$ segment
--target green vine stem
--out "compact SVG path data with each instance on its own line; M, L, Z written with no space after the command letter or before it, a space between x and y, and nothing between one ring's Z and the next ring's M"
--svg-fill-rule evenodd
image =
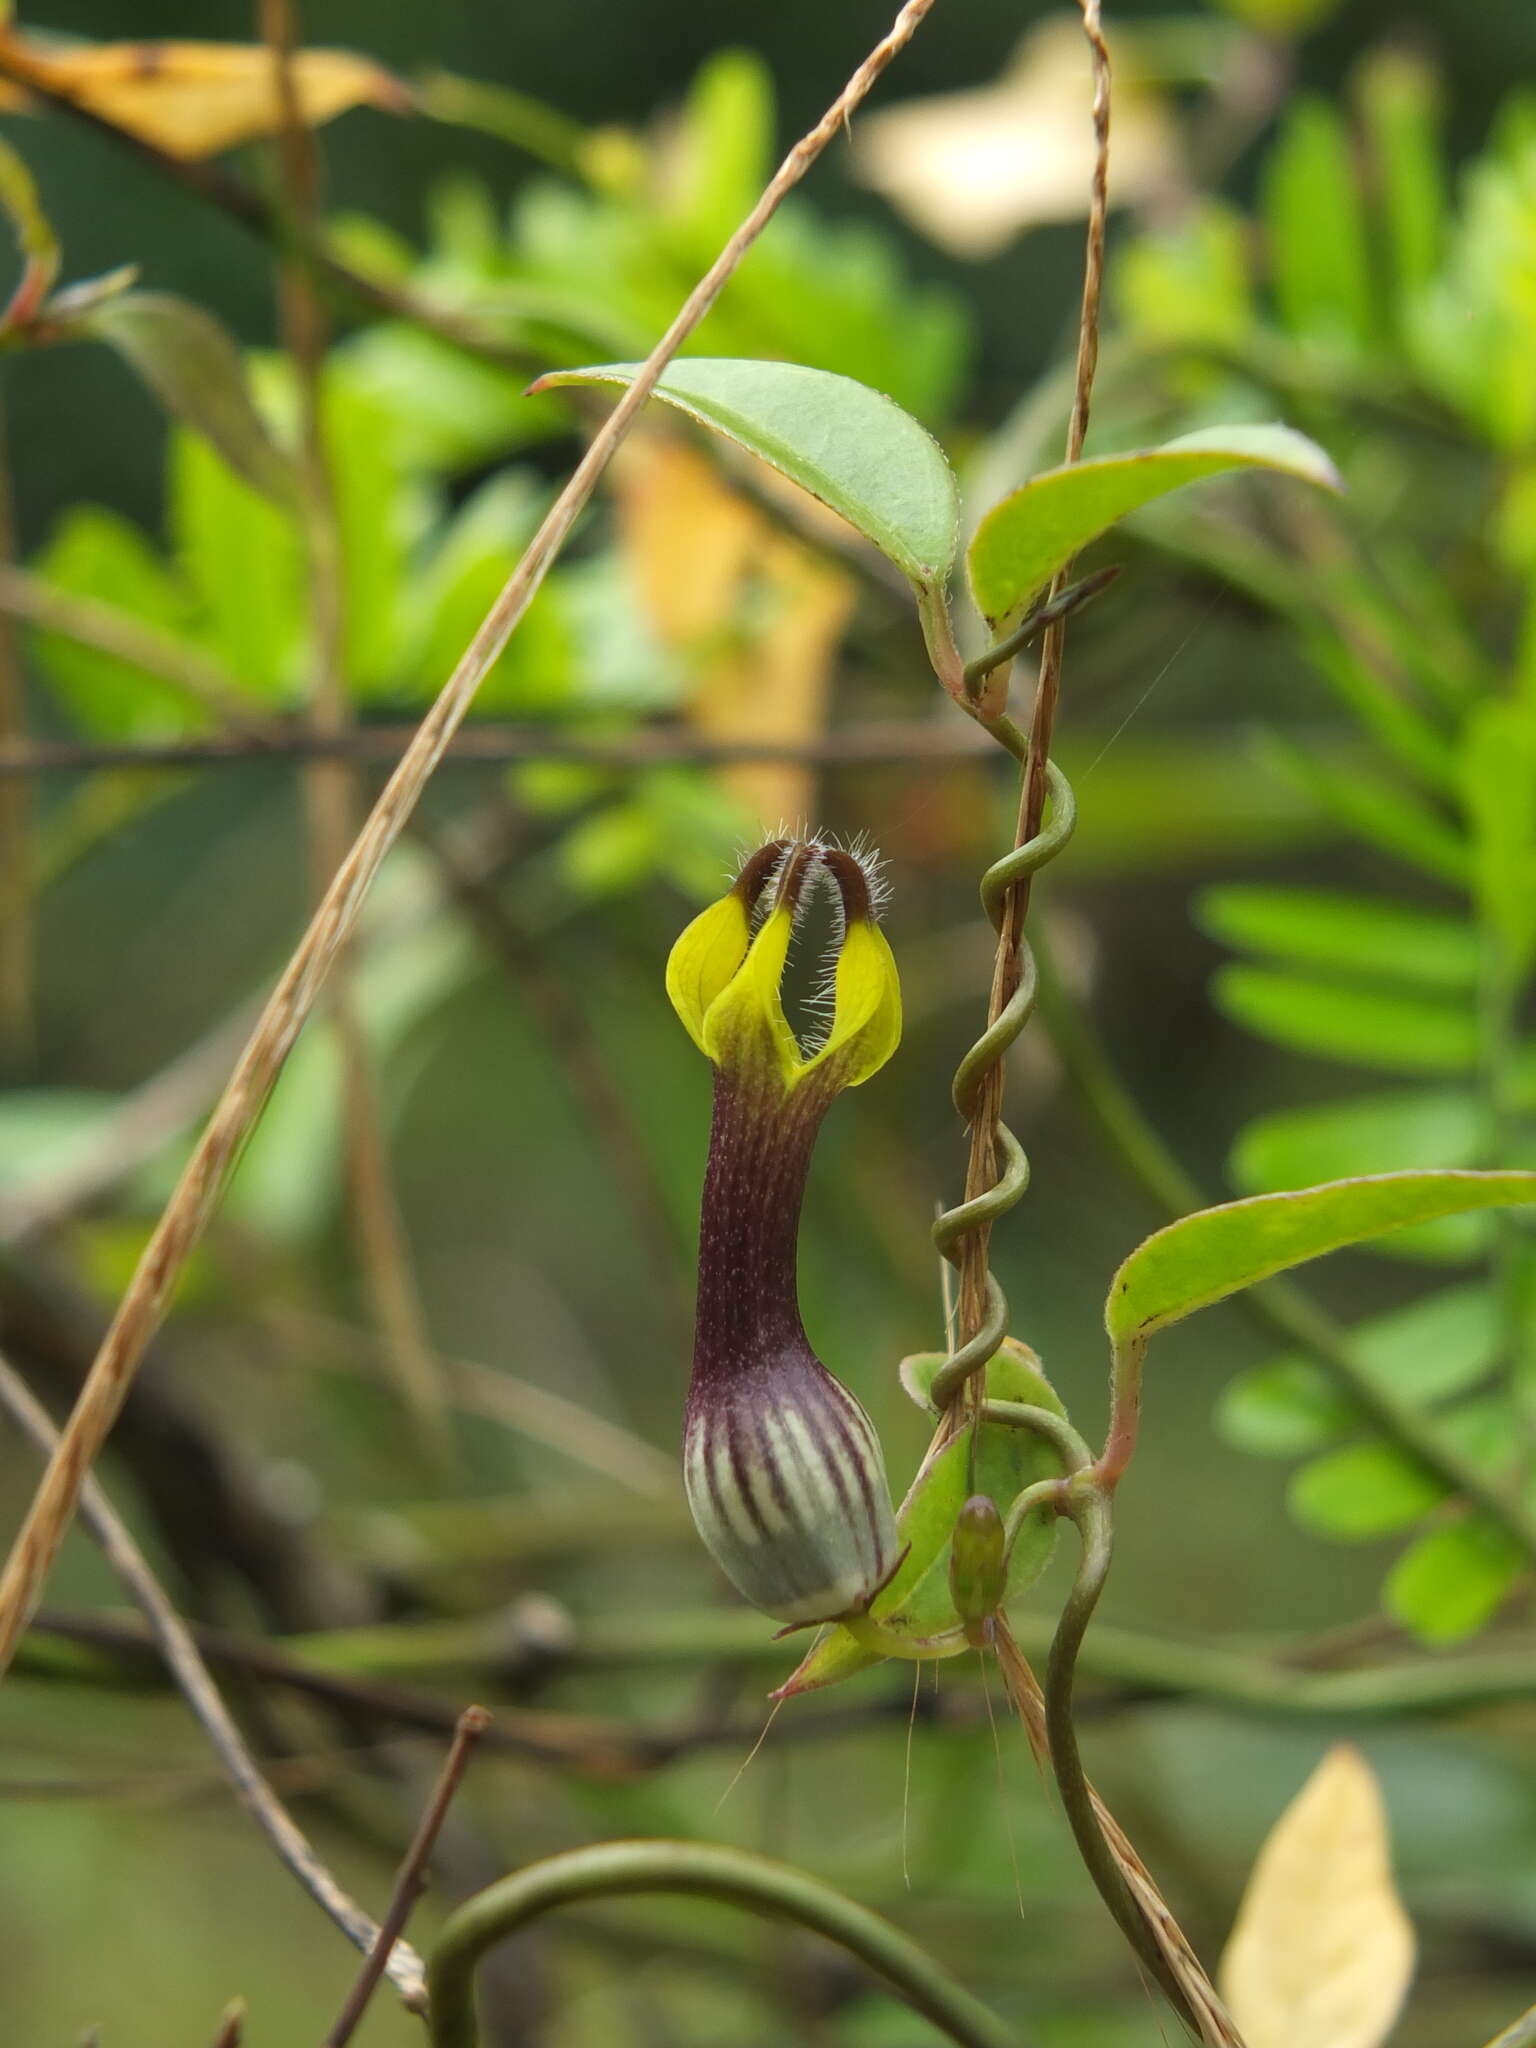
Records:
M1135 1904L1096 1814L1093 1792L1083 1769L1073 1711L1077 1654L1102 1591L1112 1557L1112 1521L1109 1503L1096 1489L1075 1502L1070 1513L1082 1539L1082 1559L1070 1594L1063 1608L1048 1658L1045 1692L1046 1725L1051 1762L1066 1815L1086 1868L1129 1943L1182 2012L1185 2001Z
M787 1920L825 1937L857 1958L960 2048L1021 2048L1017 2032L952 1979L944 1969L892 1924L802 1871L744 1851L684 1841L636 1840L597 1844L544 1859L506 1877L469 1899L448 1919L428 1965L432 2048L478 2048L473 1980L485 1953L534 1919L556 1908L597 1898L640 1893L672 1893L711 1898L766 1917Z
M1037 1000L1038 977L1032 948L1019 935L1017 981L1000 1010L966 1054L955 1074L952 1092L957 1113L972 1125L983 1113L983 1096L987 1084L1028 1022ZM1003 937L1015 890L1062 851L1074 829L1077 809L1070 785L1056 765L1048 762L1045 774L1051 809L1050 822L987 869L981 884L981 899L995 930ZM1014 1206L1029 1185L1029 1162L1017 1137L998 1116L992 1128L999 1169L991 1185L941 1214L934 1227L934 1242L950 1263L963 1267L964 1246ZM930 1398L941 1411L951 1406L969 1378L987 1363L1007 1333L1008 1303L996 1276L988 1270L983 1275L985 1309L983 1318L946 1360L933 1380Z

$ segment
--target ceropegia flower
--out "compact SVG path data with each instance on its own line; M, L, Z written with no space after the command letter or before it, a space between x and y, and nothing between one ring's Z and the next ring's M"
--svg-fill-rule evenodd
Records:
M667 974L668 994L690 1034L715 1067L714 1112L702 1204L695 1353L685 1421L684 1470L687 1497L702 1538L721 1568L749 1602L788 1624L822 1621L862 1611L892 1572L900 1554L881 1449L865 1410L815 1357L802 1326L795 1285L798 1224L811 1153L823 1116L836 1094L869 1078L893 1053L900 1034L900 994L894 961L875 917L870 870L853 854L814 842L776 840L749 857L729 893L689 924L672 951ZM780 985L797 919L813 895L828 890L836 915L830 1017L818 1044L803 1048L784 1012Z

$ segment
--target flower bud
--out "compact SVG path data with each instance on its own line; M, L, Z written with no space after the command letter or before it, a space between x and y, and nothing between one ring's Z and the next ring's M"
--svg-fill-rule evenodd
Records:
M952 1537L949 1572L951 1596L958 1615L973 1646L979 1646L989 1639L991 1622L1003 1600L1007 1579L1004 1524L995 1502L986 1494L975 1494L966 1501L956 1521Z
M893 1052L900 1033L900 997L894 962L874 917L872 875L854 855L810 841L775 841L749 858L730 893L695 919L676 943L668 967L668 992L687 1030L715 1067L715 1102L701 1216L695 1353L685 1421L684 1476L690 1506L704 1543L744 1598L780 1620L797 1625L863 1611L896 1566L899 1548L880 1446L864 1409L815 1357L801 1323L796 1288L797 1229L811 1154L822 1119L837 1093L870 1077ZM780 984L796 919L813 892L830 887L838 913L831 1018L818 1044L804 1048L785 1017Z

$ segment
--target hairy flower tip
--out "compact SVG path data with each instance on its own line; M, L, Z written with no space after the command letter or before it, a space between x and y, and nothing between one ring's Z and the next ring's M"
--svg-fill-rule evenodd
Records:
M743 1374L694 1381L684 1435L684 1476L688 1501L700 1536L727 1578L753 1606L788 1625L827 1621L863 1611L894 1571L900 1552L881 1446L864 1408L808 1351L796 1348Z
M692 921L674 946L667 968L668 995L693 1040L718 1069L782 1096L813 1080L825 1098L867 1079L885 1063L900 1040L900 989L895 963L877 920L885 894L878 861L868 846L843 847L821 838L775 836L746 856L729 892ZM802 1046L784 1012L781 987L792 938L803 907L825 890L835 906L825 989L826 1025L813 1047Z

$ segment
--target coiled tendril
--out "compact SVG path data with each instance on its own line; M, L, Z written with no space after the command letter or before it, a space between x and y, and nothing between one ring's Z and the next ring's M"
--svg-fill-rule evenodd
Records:
M995 931L1002 932L1010 890L1048 864L1068 843L1076 824L1076 799L1064 773L1051 761L1045 770L1051 817L1041 830L986 869L980 888L982 904ZM1038 993L1038 967L1026 937L1019 941L1019 980L1007 1003L963 1057L952 1083L952 1098L959 1115L970 1124L980 1102L988 1075L1004 1058L1032 1016ZM993 1133L1001 1166L991 1188L944 1211L934 1224L933 1240L944 1257L959 1267L964 1240L979 1226L994 1223L1017 1203L1029 1185L1030 1165L1023 1145L1000 1117ZM949 1406L972 1374L984 1367L1006 1336L1009 1313L1005 1292L991 1271L987 1271L985 1313L979 1329L952 1350L931 1383L930 1399L941 1411Z

